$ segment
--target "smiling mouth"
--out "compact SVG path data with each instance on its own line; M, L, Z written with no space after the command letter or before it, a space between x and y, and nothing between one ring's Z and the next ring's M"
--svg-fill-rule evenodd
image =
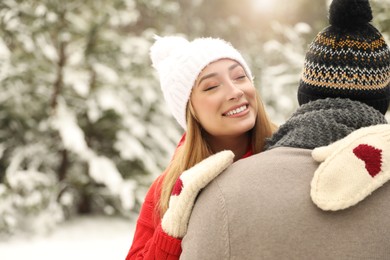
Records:
M244 105L240 107L236 109L235 109L223 114L225 116L232 116L236 114L240 113L244 111L248 108L248 105Z

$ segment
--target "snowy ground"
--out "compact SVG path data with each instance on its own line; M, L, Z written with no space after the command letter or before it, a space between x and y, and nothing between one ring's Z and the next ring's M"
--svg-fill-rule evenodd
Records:
M67 222L58 227L54 232L48 235L42 235L31 237L16 237L9 240L0 242L0 260L20 260L24 259L43 260L50 260L54 259L59 260L82 260L86 259L103 260L124 260L132 239L135 225L132 221L120 218L98 217L82 217Z

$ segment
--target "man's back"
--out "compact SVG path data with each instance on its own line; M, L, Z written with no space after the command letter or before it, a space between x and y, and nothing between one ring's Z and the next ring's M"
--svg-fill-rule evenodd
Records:
M386 184L363 201L351 208L335 212L322 211L313 204L310 197L310 182L318 165L311 157L311 150L290 148L277 148L239 161L234 164L207 186L199 196L192 213L187 233L182 242L183 251L181 259L321 259L390 259L389 237L390 223L390 188Z

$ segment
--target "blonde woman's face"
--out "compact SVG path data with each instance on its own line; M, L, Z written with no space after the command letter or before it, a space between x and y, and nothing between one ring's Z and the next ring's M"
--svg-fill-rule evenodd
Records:
M228 59L222 59L208 65L199 75L193 88L190 100L195 115L204 129L212 136L221 137L234 137L242 135L253 128L255 124L257 110L256 95L256 91L251 81L246 74L244 69L238 62Z

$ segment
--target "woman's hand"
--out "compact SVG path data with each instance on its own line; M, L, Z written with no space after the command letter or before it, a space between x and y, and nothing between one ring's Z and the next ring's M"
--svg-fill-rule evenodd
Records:
M182 238L186 233L189 219L196 197L201 189L203 188L211 181L223 171L233 162L234 154L232 151L222 151L205 159L189 169L183 172L181 176L177 180L172 191L168 209L164 215L162 221L162 229L169 235L176 238Z

